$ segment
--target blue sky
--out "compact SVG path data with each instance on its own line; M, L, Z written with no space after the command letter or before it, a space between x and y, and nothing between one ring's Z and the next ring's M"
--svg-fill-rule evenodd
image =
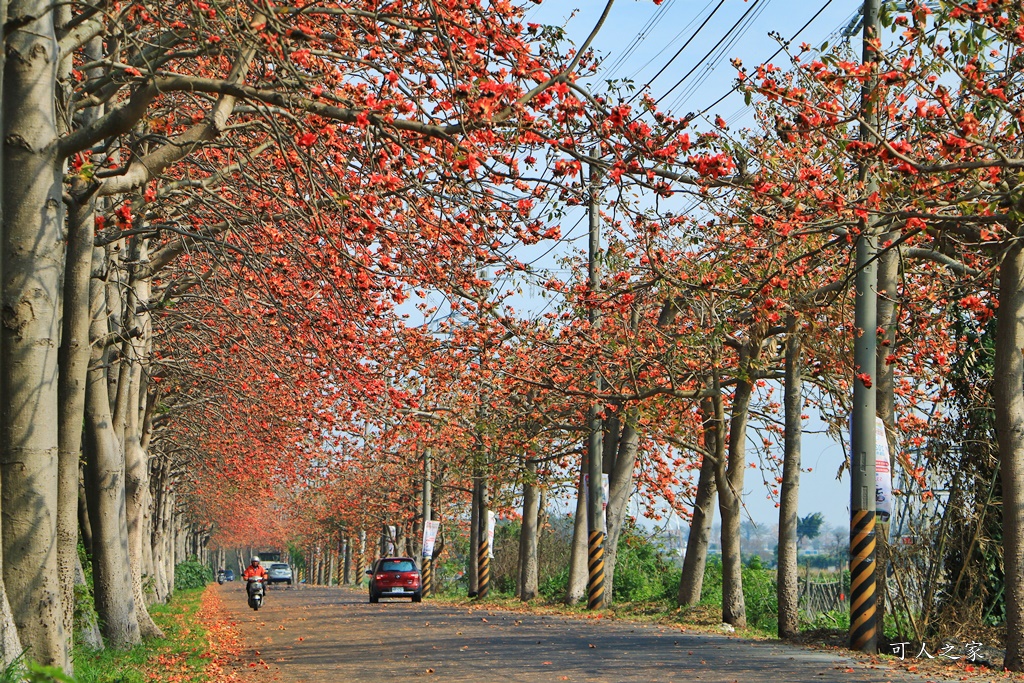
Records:
M666 0L658 6L652 0L617 0L605 25L594 44L607 65L597 78L630 78L639 86L650 83L649 92L678 115L707 109L732 90L736 70L729 62L735 57L751 68L770 58L781 46L770 34L774 33L788 40L798 35L793 46L806 42L814 46L846 39L840 35L860 9L862 3L840 0L807 3L788 0ZM843 458L843 446L823 434L823 427L813 410L803 442L803 465L812 471L802 474L800 515L822 511L830 524L846 524L849 517L849 478L835 479ZM606 3L594 0L548 0L527 15L530 22L563 26L574 43L581 44L592 29ZM778 515L773 501L768 500L758 471L748 471L746 503L750 516L758 523L774 524ZM709 118L720 114L733 128L751 124L750 115L741 95L734 93L708 111ZM771 60L784 65L785 53ZM821 9L821 13L804 29L804 25ZM581 238L586 225L576 228ZM672 60L688 40L689 44Z
M677 115L708 110L707 117L723 116L735 130L753 122L741 94L731 93L736 71L729 61L738 57L749 69L767 60L783 66L787 61L784 53L771 58L781 46L772 33L793 40L794 48L804 41L814 46L846 40L842 34L862 5L850 0L818 0L810 4L791 0L666 0L659 6L651 0L617 0L594 46L604 60L596 80L630 78L640 87L649 83L649 93ZM849 519L849 476L837 480L836 475L843 461L843 446L823 433L825 428L812 409L803 441L803 465L810 470L802 475L800 515L823 512L829 524L846 525ZM596 0L548 0L527 12L527 22L561 26L577 46L589 35L606 3ZM568 250L585 250L586 223L581 214L569 213L562 223L564 239L555 249L549 242L515 252L519 259L562 275L555 259ZM748 470L745 502L750 518L769 527L777 522L775 502L767 498L760 471ZM520 314L539 311L552 304L552 299L541 299L528 286L522 295L509 301ZM429 296L430 304L448 308L435 297ZM420 322L419 314L412 314L410 323ZM859 51L859 38L853 37L853 43Z

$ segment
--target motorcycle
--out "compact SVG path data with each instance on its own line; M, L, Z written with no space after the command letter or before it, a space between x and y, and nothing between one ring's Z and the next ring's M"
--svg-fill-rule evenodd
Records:
M225 582L225 573L222 569L217 572L217 583L221 585Z
M247 582L247 586L248 604L254 611L259 609L262 605L264 599L266 588L263 581L257 577L250 577Z

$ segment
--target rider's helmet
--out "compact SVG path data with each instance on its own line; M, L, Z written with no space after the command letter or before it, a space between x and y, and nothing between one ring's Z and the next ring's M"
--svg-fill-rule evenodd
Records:
M250 559L252 564L257 564L257 566L260 562L260 558L258 556L254 556Z

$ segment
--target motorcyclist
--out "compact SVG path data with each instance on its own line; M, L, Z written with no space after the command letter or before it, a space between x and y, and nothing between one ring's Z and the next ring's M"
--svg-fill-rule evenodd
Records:
M248 580L251 578L255 578L263 583L264 589L268 584L269 575L266 570L261 566L259 557L254 555L251 559L251 564L247 566L242 576L243 581L248 585Z

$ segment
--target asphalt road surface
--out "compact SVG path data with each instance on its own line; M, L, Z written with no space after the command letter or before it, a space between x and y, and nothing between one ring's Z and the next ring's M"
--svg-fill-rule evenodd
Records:
M774 641L751 641L723 635L684 632L673 626L553 615L527 614L475 607L471 609L436 604L384 599L378 604L369 604L364 590L340 588L274 587L258 613L248 608L240 582L215 587L222 595L227 618L235 622L245 644L240 659L232 664L242 680L254 683L283 683L441 681L448 683L553 683L571 681L592 683L741 682L793 683L830 681L859 682L958 680L950 670L951 678L918 677L861 659L852 661L834 653L787 646Z

